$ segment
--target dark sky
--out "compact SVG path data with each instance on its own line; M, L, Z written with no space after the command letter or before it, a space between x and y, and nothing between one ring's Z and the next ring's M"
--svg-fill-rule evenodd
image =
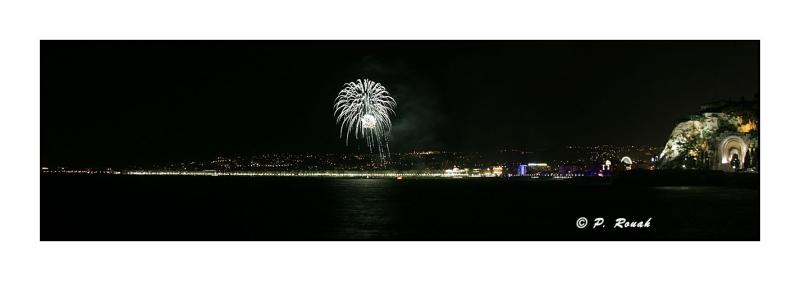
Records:
M676 120L696 112L702 103L725 99L753 98L759 94L759 41L42 41L41 46L41 128L42 162L46 165L122 165L206 159L220 155L243 155L273 152L358 152L358 146L347 147L339 138L331 104L344 83L365 77L383 83L398 102L391 143L392 150L431 149L478 151L505 148L533 149L571 144L634 144L663 145Z

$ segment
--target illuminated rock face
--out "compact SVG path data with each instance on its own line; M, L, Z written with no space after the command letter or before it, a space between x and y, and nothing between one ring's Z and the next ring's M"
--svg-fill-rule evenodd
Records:
M738 171L743 170L758 171L758 114L757 103L742 102L734 104L726 103L713 108L705 108L705 112L693 115L686 121L678 123L671 133L664 149L659 157L659 169L707 169L729 171Z

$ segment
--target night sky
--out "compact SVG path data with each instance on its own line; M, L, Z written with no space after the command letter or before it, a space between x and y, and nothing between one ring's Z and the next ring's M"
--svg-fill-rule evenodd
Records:
M727 99L752 99L759 94L759 41L41 41L41 141L43 165L110 166L209 159L221 155L246 155L276 152L355 152L366 148L352 145L348 147L340 140L331 104L344 83L365 77L383 83L398 103L391 140L391 150L401 152L417 149L441 149L453 151L484 151L508 148L530 150L574 144L630 144L663 145L676 121L696 112L702 103Z

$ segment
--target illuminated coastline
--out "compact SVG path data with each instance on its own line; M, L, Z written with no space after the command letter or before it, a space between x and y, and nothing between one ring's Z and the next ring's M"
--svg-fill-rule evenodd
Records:
M230 171L226 172L218 171L166 171L144 170L115 171L109 170L43 170L42 173L53 174L82 174L105 175L125 175L148 176L229 176L252 177L319 177L342 178L393 178L397 179L410 178L448 178L452 179L473 178L541 178L564 179L579 177L584 177L587 175L579 174L540 173L522 177L518 176L504 176L491 173L466 175L464 174L443 173L387 172L262 172Z

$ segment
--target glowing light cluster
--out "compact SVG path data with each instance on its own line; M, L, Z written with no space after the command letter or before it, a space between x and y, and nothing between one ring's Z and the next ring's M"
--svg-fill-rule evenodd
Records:
M742 133L747 133L757 128L757 126L755 122L751 120L746 123L743 124L738 127L738 131Z
M340 124L340 139L343 135L349 146L349 138L352 133L356 139L365 139L370 152L376 149L381 154L389 151L388 142L391 129L391 121L390 116L395 114L394 109L396 102L389 94L385 87L379 83L366 79L359 79L354 82L346 83L336 98L334 104L334 112L337 124Z

